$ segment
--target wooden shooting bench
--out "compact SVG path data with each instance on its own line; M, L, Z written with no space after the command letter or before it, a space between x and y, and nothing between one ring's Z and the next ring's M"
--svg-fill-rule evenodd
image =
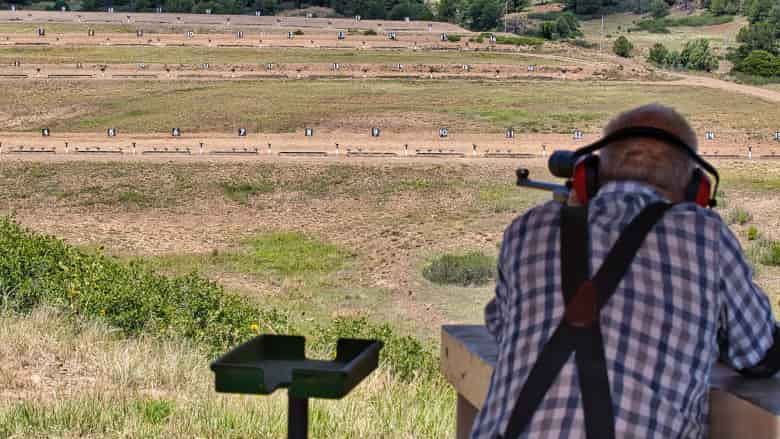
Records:
M712 378L710 398L710 439L780 439L780 376L764 380L750 380L721 365L716 365ZM456 439L468 438L473 421L487 394L492 373L497 357L497 344L485 327L480 325L444 325L442 329L441 358L441 368L444 375L458 393L456 420Z

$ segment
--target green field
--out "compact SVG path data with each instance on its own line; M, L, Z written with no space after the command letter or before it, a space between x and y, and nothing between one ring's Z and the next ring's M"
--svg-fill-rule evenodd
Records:
M439 81L417 80L395 81L372 80L310 81L282 80L278 81L194 82L122 82L118 81L48 82L29 81L6 89L0 97L0 130L33 131L44 125L61 132L100 132L112 126L124 133L168 132L175 125L189 132L232 132L236 126L246 126L258 132L292 132L308 124L324 128L350 128L358 132L378 123L390 130L430 130L446 124L462 132L501 132L507 126L530 132L569 132L574 128L599 129L612 114L643 103L660 102L677 108L697 126L717 125L721 129L751 130L759 126L773 126L780 115L777 106L755 98L712 89L664 85L568 81L512 82L443 80Z

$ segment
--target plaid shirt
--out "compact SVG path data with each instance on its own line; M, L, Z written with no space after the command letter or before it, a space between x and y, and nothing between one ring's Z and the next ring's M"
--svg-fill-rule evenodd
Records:
M670 209L649 234L610 301L604 306L600 317L614 407L617 438L704 438L707 434L709 380L712 367L719 356L736 370L756 365L773 343L774 319L766 295L752 281L752 274L736 238L716 213L686 202ZM541 350L563 318L564 308L560 269L560 205L552 202L536 207L514 221L505 232L498 265L498 278L495 297L486 305L486 325L498 342L498 358L486 400L473 426L472 439L493 438L506 430L516 399ZM653 188L636 182L613 182L605 185L589 204L591 275L597 270L624 227L648 204L663 199ZM573 354L540 405L523 437L564 438L585 438L584 420ZM721 338L727 342L726 352L718 353Z

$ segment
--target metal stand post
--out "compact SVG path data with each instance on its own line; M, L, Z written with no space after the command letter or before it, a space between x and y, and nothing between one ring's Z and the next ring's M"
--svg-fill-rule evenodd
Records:
M308 398L299 398L288 395L288 439L307 439L308 433Z

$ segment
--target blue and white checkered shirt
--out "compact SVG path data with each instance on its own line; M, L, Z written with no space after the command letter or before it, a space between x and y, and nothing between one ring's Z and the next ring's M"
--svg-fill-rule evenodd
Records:
M752 274L736 238L716 213L686 202L670 209L647 237L611 300L602 310L600 319L613 400L617 438L703 438L707 436L709 379L712 367L719 356L718 337L727 339L729 349L721 355L730 366L740 369L757 365L773 342L774 320L766 294L752 282ZM560 268L560 205L552 202L534 208L514 221L505 232L498 265L496 296L486 306L486 325L499 344L498 361L491 380L489 392L472 430L472 439L492 439L506 430L516 399L541 350L561 321L564 313ZM634 182L612 182L605 185L589 204L591 274L596 272L623 229L647 204L664 199L652 187ZM573 354L536 412L523 437L558 438L585 438L584 419Z

